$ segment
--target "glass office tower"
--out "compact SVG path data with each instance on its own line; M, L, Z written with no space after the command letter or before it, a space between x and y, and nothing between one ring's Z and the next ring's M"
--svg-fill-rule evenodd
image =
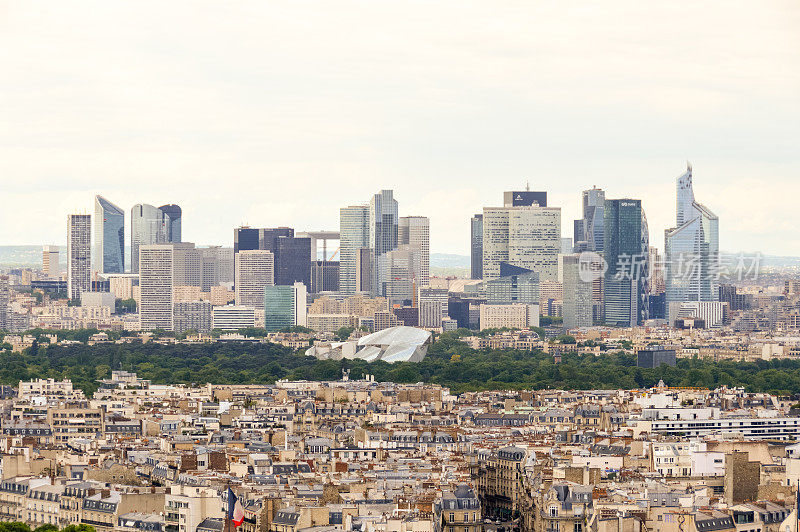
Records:
M97 195L95 199L95 238L93 258L94 262L94 270L101 273L125 273L124 249L124 211L101 196Z
M646 218L642 209L640 200L629 199L605 200L604 213L604 258L606 263L604 304L605 308L605 321L607 325L630 327L643 323L649 316L648 280L649 266L649 238Z
M665 231L665 276L666 306L669 313L670 303L690 302L694 301L707 302L719 301L719 281L716 277L719 263L719 221L717 216L706 207L695 200L693 189L691 165L686 172L677 178L677 202L676 227ZM670 315L669 319L672 324L676 316Z
M163 213L157 208L151 205L145 204L137 204L131 210L131 273L139 273L139 252L140 246L145 245L164 243L166 242L164 227Z

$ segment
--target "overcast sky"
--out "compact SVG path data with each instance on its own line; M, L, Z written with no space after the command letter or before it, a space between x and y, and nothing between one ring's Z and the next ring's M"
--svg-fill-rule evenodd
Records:
M579 215L580 191L597 184L611 197L641 198L650 223L651 243L663 249L663 229L675 223L675 179L691 160L697 198L720 216L721 249L800 255L800 5L796 0L710 1L412 1L108 2L26 2L0 1L0 244L66 244L66 214L92 208L93 194L102 194L128 212L134 203L179 203L184 211L184 241L232 245L232 228L245 223L254 226L290 225L302 229L337 229L340 206L365 202L379 188L393 188L402 214L431 217L431 252L467 254L470 215L501 203L503 189L548 190L551 206L562 206L562 235L572 237L572 219Z

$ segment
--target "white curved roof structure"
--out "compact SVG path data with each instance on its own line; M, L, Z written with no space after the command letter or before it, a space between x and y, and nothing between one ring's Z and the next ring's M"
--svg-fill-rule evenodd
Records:
M353 359L359 359L371 362L382 360L389 363L400 362L419 362L426 356L427 350L432 340L432 332L412 327L398 326L379 331L363 337L356 341L340 342L335 342L327 344L317 344L306 351L306 355L316 357L320 359L331 359L338 360L342 358Z

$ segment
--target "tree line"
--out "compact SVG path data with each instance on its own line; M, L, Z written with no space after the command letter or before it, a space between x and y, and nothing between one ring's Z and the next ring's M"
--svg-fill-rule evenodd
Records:
M510 349L473 349L459 339L457 334L444 333L430 346L426 358L418 363L402 362L391 364L379 361L370 363L360 360L318 360L277 344L228 342L164 345L153 343L140 343L50 346L37 345L18 353L0 352L0 384L17 385L19 381L40 378L71 379L75 386L90 394L97 390L98 380L109 377L111 370L119 369L136 372L140 377L159 384L269 384L279 379L334 380L341 378L343 369L350 369L351 378L359 378L366 374L374 375L376 380L403 383L425 382L443 385L457 392L496 389L631 389L652 387L662 379L667 386L713 388L724 385L742 387L751 392L767 392L783 395L800 394L800 361L787 359L747 362L728 360L717 361L697 358L680 358L676 367L663 366L651 369L637 367L635 356L621 351L609 351L596 354L565 353L557 364L551 355L542 352Z

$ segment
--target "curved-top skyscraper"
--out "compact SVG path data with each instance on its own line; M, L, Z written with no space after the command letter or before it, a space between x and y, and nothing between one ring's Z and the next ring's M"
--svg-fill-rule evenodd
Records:
M95 195L94 246L93 258L94 262L94 271L102 273L124 273L125 269L124 252L124 213L120 208L101 196Z
M719 221L717 216L706 207L695 200L693 189L691 166L687 165L687 171L678 177L676 185L677 192L676 227L665 230L665 270L666 300L669 313L670 303L691 302L711 302L719 300L717 275L719 260ZM669 319L672 324L675 316L671 315Z
M181 242L181 224L182 210L178 205L172 204L159 206L159 210L164 214L164 218L166 239L167 242Z

